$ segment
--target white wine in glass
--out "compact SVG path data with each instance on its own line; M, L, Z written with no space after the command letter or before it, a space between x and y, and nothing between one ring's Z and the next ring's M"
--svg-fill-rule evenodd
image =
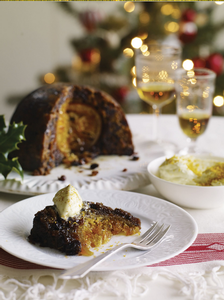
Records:
M188 136L189 138L193 139L197 138L204 133L206 129L211 115L202 111L196 111L192 112L186 112L179 115L179 123L182 130L184 134Z
M212 71L204 68L200 69L195 68L194 70L188 71L183 70L180 78L177 85L177 113L179 121L179 124L183 132L187 137L188 146L180 150L180 154L194 153L199 152L204 152L197 149L196 144L198 137L202 135L206 131L209 121L212 114L212 105L214 89L216 74Z
M160 110L163 106L174 100L176 96L175 85L177 71L181 65L181 49L170 46L161 44L144 44L141 48L136 50L135 56L136 78L136 87L140 98L153 107L153 118L152 129L153 135L151 139L151 145L159 146L160 150L166 154L166 150L169 148L175 149L175 145L168 141L163 141L160 139L158 130Z
M162 82L150 82L152 83L144 84L139 84L139 86L137 86L137 90L140 97L140 98L146 102L151 105L155 105L159 107L169 103L170 102L175 98L175 89L174 84L170 83Z

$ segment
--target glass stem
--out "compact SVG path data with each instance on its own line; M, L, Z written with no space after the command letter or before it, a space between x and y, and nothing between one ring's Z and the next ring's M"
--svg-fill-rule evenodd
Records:
M188 153L196 153L196 144L197 138L189 138L187 139L188 145Z
M153 138L152 136L153 141L158 142L160 141L159 132L159 122L160 108L155 105L152 106L153 110L153 125L152 130L153 130L152 134L153 132Z

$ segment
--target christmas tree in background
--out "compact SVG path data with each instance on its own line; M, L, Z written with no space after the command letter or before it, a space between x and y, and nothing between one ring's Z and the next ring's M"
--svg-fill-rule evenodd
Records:
M118 11L112 15L104 15L98 10L88 10L79 12L74 3L65 2L67 3L59 3L60 7L72 17L77 19L84 30L84 35L80 38L74 38L70 42L74 50L74 58L71 66L63 67L58 68L53 72L57 81L72 81L78 84L88 84L107 91L122 105L127 112L140 112L149 108L140 101L136 111L133 110L133 96L138 101L138 97L135 91L132 83L134 60L134 47L132 41L137 37L143 40L152 42L156 40L168 41L166 43L174 43L182 46L182 57L183 61L189 59L193 62L195 67L205 67L214 71L217 75L214 105L214 114L224 114L224 103L223 96L224 84L223 61L224 51L216 50L214 42L218 34L224 27L224 21L217 23L213 22L212 14L217 5L213 2L206 5L202 3L192 2L177 3L175 2L125 2L118 6ZM172 103L164 107L164 113L175 113L175 103Z

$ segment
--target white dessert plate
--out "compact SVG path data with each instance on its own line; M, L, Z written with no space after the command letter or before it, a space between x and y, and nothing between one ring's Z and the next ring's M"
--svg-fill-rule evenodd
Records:
M133 190L146 185L150 183L146 165L152 160L162 155L159 152L153 153L145 146L145 141L147 141L147 137L140 135L134 135L133 140L135 147L136 156L140 158L137 160L132 160L132 157L126 156L101 156L93 160L91 163L96 163L100 166L93 171L98 171L97 175L91 177L92 171L90 168L90 164L77 167L66 168L66 167L62 165L53 169L49 175L45 176L32 176L31 173L24 172L24 179L22 182L19 175L15 172L11 172L6 181L0 173L0 191L10 193L17 193L25 195L36 195L55 192L69 184L73 185L76 189L102 189L125 190ZM67 178L64 182L57 179L63 175Z
M142 224L141 233L146 231L154 221L171 225L171 227L166 237L159 245L148 252L141 251L134 249L127 249L119 252L101 264L95 269L98 271L106 271L122 269L129 269L149 265L163 261L175 256L187 249L194 241L197 235L197 225L193 218L185 211L177 206L161 199L132 192L101 190L80 190L81 197L85 201L102 202L106 205L111 207L124 209L140 219ZM71 267L87 261L92 257L78 256L67 256L55 250L48 248L42 248L28 242L27 238L32 227L34 215L37 211L44 209L48 205L52 205L53 193L33 197L19 202L11 206L0 213L0 246L9 253L24 260L41 265L62 269ZM94 251L94 255L98 255L115 245L120 243L133 241L136 237L134 236L119 236L112 237L111 241Z

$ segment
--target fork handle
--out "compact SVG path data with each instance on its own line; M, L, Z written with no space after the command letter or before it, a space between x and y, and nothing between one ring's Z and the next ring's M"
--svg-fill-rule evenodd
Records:
M94 258L86 262L74 267L62 272L59 277L60 278L66 279L73 278L81 278L83 277L96 266L98 265L109 257L111 256L120 250L130 246L130 244L126 243L122 244L121 244Z

